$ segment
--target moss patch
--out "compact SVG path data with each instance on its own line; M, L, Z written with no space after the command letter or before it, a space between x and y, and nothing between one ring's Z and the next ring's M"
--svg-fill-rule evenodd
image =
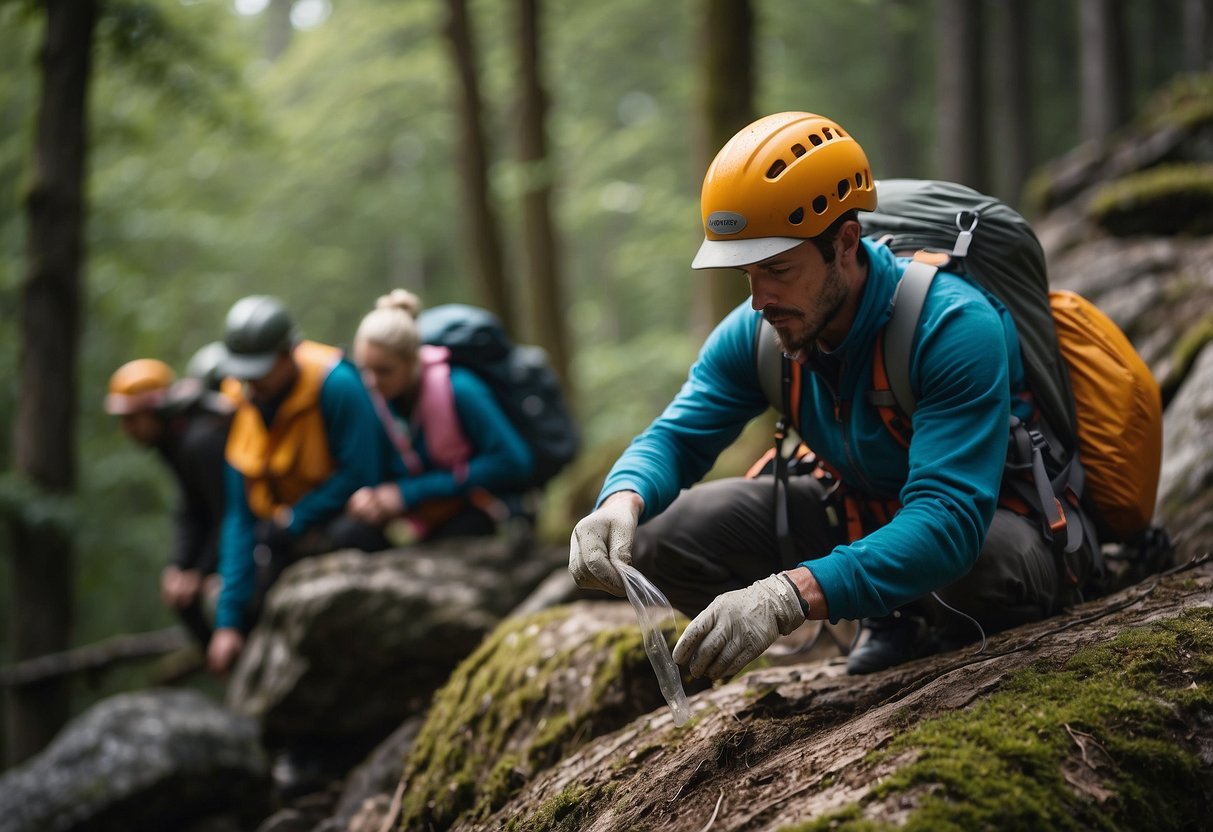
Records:
M504 828L508 832L578 832L588 818L588 812L591 807L596 807L608 800L613 790L610 786L601 786L590 789L578 786L572 786L546 801L533 816L523 819L511 819Z
M1200 235L1213 233L1213 164L1192 163L1163 165L1124 177L1100 187L1093 196L1088 209L1091 220L1114 235L1125 236L1140 234L1173 235Z
M1150 101L1144 109L1143 125L1149 128L1176 127L1190 129L1213 123L1213 73L1192 73L1179 76Z
M459 817L485 818L502 805L535 774L595 736L618 727L663 703L636 626L607 629L552 649L551 644L561 642L555 633L570 616L570 607L561 607L502 624L455 672L436 696L408 760L404 777L408 785L402 808L402 829L448 828Z
M1124 632L1105 645L1080 652L1062 667L1041 666L1015 674L1001 691L972 707L924 722L864 762L872 767L894 755L912 753L916 759L874 787L861 802L807 824L788 828L788 832L907 830L1177 830L1194 828L1209 811L1209 767L1201 761L1195 737L1213 720L1213 610L1199 609L1155 626ZM896 823L872 819L887 802L907 813Z
M1171 355L1173 367L1172 373L1182 379L1186 376L1205 345L1213 341L1213 313L1207 313L1185 330L1173 348Z

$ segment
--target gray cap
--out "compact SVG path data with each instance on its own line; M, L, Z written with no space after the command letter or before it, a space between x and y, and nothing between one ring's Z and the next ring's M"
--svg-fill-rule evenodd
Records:
M289 313L278 299L267 296L249 296L236 302L227 315L223 343L226 354L219 367L220 374L242 380L253 380L263 378L270 372L279 356L291 350L299 342L299 333Z

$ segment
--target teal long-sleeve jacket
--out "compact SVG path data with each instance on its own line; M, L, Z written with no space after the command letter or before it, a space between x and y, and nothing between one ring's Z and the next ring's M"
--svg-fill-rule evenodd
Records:
M453 472L434 463L426 443L425 431L415 419L410 421L401 416L398 402L387 402L392 414L407 431L424 470L414 474L409 474L398 454L393 454L391 477L400 489L406 507L416 507L428 500L462 495L474 488L481 488L498 495L521 491L526 487L534 466L533 452L506 415L486 383L467 367L451 365L450 380L459 427L472 448L465 477L459 478Z
M851 331L835 350L821 357L833 369L828 380L812 361L803 375L799 431L810 448L839 471L846 483L873 497L899 499L903 506L890 523L864 537L830 551L801 553L827 598L831 620L878 616L957 579L970 569L980 551L995 510L1004 468L1010 413L1027 421L1032 407L1022 396L1025 375L1012 317L996 299L961 276L940 272L927 298L911 356L910 379L918 399L909 451L896 442L865 395L871 389L873 353L877 331L889 320L892 296L905 265L885 247L863 240L869 258L869 274ZM704 476L720 452L734 441L747 422L768 408L755 368L755 331L762 317L745 302L730 313L709 336L679 395L621 456L606 479L598 501L622 489L636 491L646 503L642 522L663 511L681 492Z
M376 484L384 478L386 466L385 437L369 396L355 367L343 359L330 372L320 390L319 403L330 453L336 470L322 483L307 493L292 506L292 520L287 531L296 536L337 516L343 509L350 496L359 488ZM220 571L223 581L216 612L217 628L244 626L248 604L255 589L256 569L254 557L256 519L247 505L244 477L229 464L225 464L225 509L220 541Z

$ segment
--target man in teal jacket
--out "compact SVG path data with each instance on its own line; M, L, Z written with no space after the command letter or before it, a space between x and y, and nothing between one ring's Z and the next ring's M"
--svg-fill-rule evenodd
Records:
M724 677L740 669L807 619L865 619L866 640L849 657L852 673L871 672L940 648L938 633L928 626L931 594L948 606L945 635L959 642L989 631L1048 616L1058 609L1063 591L1052 553L1033 520L998 506L1011 415L1030 418L1016 333L1010 316L997 301L959 276L940 273L928 295L912 351L910 378L919 397L908 450L896 441L868 400L876 336L890 316L891 301L905 263L862 237L856 211L876 208L876 189L862 148L830 119L807 113L780 113L760 119L739 132L719 153L704 179L701 207L706 237L692 268L738 267L749 280L752 298L728 315L710 336L679 395L619 459L604 482L597 509L578 524L571 539L570 570L579 586L624 594L616 565L632 562L694 619L675 646L674 658L697 676ZM768 405L756 372L756 332L763 318L773 326L782 350L804 367L797 429L809 447L829 464L850 494L888 507L889 521L849 535L827 482L811 476L791 478L788 499L794 559L783 558L774 528L770 481L738 479L716 481L682 492L704 476L720 452Z

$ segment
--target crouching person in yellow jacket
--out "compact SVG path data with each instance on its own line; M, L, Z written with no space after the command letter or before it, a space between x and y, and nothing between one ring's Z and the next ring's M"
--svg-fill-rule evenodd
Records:
M208 664L213 673L226 672L240 652L266 590L289 564L311 554L347 548L371 551L387 546L380 531L344 513L345 502L357 489L378 483L385 478L380 426L371 401L356 370L337 348L302 339L289 313L277 299L255 295L236 302L225 323L223 374L244 383L225 451L225 505L218 561L223 582L216 612L216 631L208 649Z

